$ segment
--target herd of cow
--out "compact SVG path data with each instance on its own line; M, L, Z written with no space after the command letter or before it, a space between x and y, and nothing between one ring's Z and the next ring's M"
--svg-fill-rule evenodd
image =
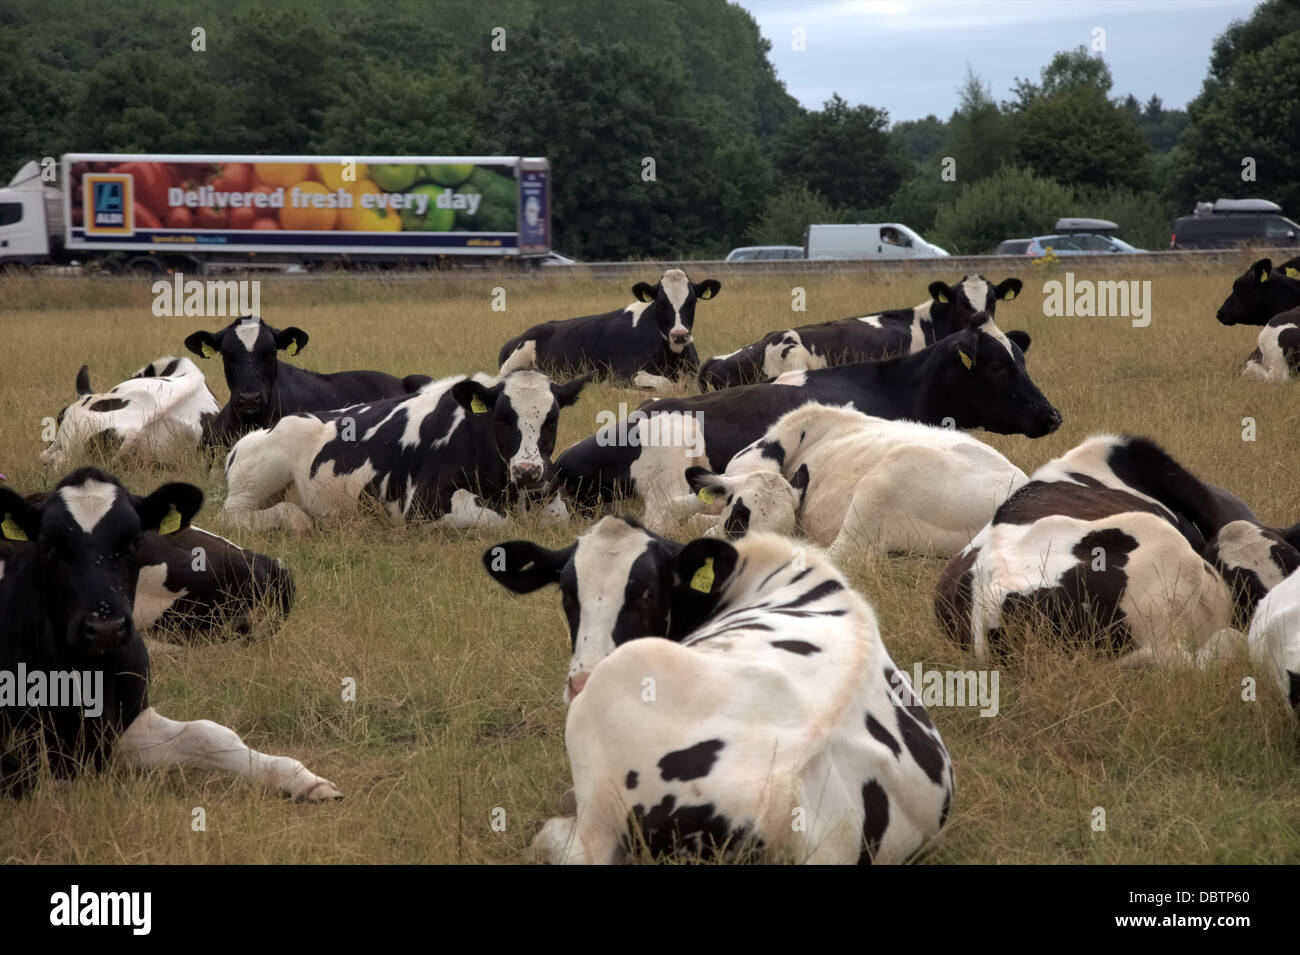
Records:
M1098 434L1029 475L964 429L1039 437L1057 430L1063 418L1026 372L1027 333L998 329L995 307L1022 292L1020 280L933 282L922 305L772 332L738 351L700 361L693 339L695 308L722 289L672 268L655 285L636 283L633 304L605 314L539 324L503 345L497 374L396 377L371 370L318 374L284 361L305 349L308 334L247 316L216 332L195 331L184 344L198 358L220 358L231 398L221 408L190 358L162 357L106 392L93 392L85 366L42 459L53 468L90 448L110 459L163 457L178 447L225 449L226 514L235 526L308 531L369 497L396 523L422 519L465 531L504 527L521 511L557 522L624 497L644 502L642 521L606 515L559 551L518 539L489 545L482 558L488 574L515 594L558 585L573 647L564 690L574 810L543 825L534 844L549 861L610 863L638 850L730 855L744 850L802 862L903 862L930 845L948 822L954 767L938 731L885 649L873 609L840 572L865 555L922 554L950 559L935 587L935 613L944 633L983 661L1013 653L1012 635L1089 647L1123 665L1168 661L1199 665L1244 643L1300 713L1300 526L1267 528L1234 493L1199 480L1148 438ZM168 720L148 706L148 655L141 632L157 626L194 634L248 630L265 601L290 612L294 579L279 562L189 525L204 501L198 487L171 482L140 498L103 470L81 466L46 493L24 495L0 485L0 673L102 670L107 690L101 716L48 705L0 706L0 790L21 796L46 764L58 776L104 767L181 765L235 772L308 800L339 798L339 790L294 759L256 753L225 726ZM1218 320L1264 326L1245 374L1283 380L1300 366L1300 262L1259 261L1235 282ZM631 417L554 455L559 416L594 376L660 391L696 380L699 394L650 398Z

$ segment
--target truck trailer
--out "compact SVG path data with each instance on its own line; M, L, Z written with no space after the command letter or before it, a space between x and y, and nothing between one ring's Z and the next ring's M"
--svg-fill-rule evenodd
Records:
M0 194L0 266L73 265L91 270L202 273L210 266L233 268L281 264L316 266L330 263L403 264L460 264L505 261L540 263L550 250L550 169L545 157L375 157L77 154L27 163Z

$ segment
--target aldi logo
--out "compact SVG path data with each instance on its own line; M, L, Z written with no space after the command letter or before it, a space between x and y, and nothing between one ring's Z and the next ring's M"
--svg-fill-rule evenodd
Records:
M83 176L84 223L87 234L108 235L128 235L134 233L132 179L129 174L88 173Z

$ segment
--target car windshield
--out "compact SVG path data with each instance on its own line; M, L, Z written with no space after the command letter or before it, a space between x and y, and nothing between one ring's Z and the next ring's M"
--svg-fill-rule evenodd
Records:
M1143 251L1123 240L1113 236L1108 238L1112 245L1122 251L1129 251L1136 252Z

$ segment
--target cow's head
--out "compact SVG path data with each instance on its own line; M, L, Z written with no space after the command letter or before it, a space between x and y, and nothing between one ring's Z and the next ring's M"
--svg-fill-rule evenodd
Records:
M1235 520L1224 525L1204 548L1203 557L1217 569L1234 594L1235 626L1244 627L1248 624L1256 606L1272 588L1278 585L1300 566L1300 552L1280 533L1247 520Z
M0 533L5 539L32 548L37 569L35 590L22 598L37 601L55 638L62 639L71 652L103 653L112 650L138 635L131 618L145 530L171 533L187 526L202 504L203 494L196 486L169 482L144 499L133 496L112 476L93 468L82 468L63 478L52 492L37 502L27 499L7 488L0 488Z
M710 535L736 539L744 536L751 531L765 531L788 535L794 534L803 492L806 488L806 467L797 472L795 482L787 481L778 469L745 470L737 473L716 474L703 467L690 467L684 475L695 494L696 512L718 514L718 523Z
M1231 292L1217 311L1217 320L1224 325L1248 324L1253 325L1266 325L1273 316L1300 303L1300 271L1293 260L1283 264L1284 271L1273 271L1271 259L1265 258L1257 261L1243 274L1234 281Z
M518 489L529 490L541 488L549 482L554 472L553 458L560 409L574 404L591 375L576 378L564 384L557 384L543 373L535 370L520 370L509 374L491 386L470 377L454 384L449 392L468 416L491 415L496 452L506 464L510 483Z
M1039 437L1057 430L1063 418L1031 380L1025 368L1022 348L994 327L986 313L981 313L961 332L941 340L925 351L935 350L931 360L937 364L927 385L931 411L938 411L941 418L951 418L957 428L981 427L991 432Z
M283 351L292 357L307 346L308 334L295 326L279 331L255 316L244 316L217 333L198 331L185 338L185 345L193 353L204 358L221 357L225 376L230 394L230 406L241 424L251 426L268 425L272 393L278 374L278 352Z
M692 283L681 269L671 269L664 272L659 282L653 286L645 282L640 282L633 286L633 295L638 301L651 304L657 321L659 330L672 352L680 353L693 343L693 325L696 300L709 300L720 292L720 282L711 278L699 283Z
M553 551L528 541L508 541L489 548L483 555L483 564L492 577L514 593L529 593L551 584L558 584L570 632L572 652L563 698L570 703L582 690L595 667L621 644L642 637L680 638L693 630L716 604L738 561L735 549L727 542L703 538L684 545L651 533L633 520L607 515L569 547ZM699 570L708 560L709 586L701 591Z
M965 328L978 313L987 312L991 318L995 314L997 302L1013 300L1022 291L1023 285L1020 279L1008 278L996 285L980 274L968 274L960 281L951 285L940 281L932 282L929 287L931 298L929 317L934 327L936 338L941 338ZM1006 334L1023 340L1022 351L1027 349L1029 340L1027 333L1017 331Z

